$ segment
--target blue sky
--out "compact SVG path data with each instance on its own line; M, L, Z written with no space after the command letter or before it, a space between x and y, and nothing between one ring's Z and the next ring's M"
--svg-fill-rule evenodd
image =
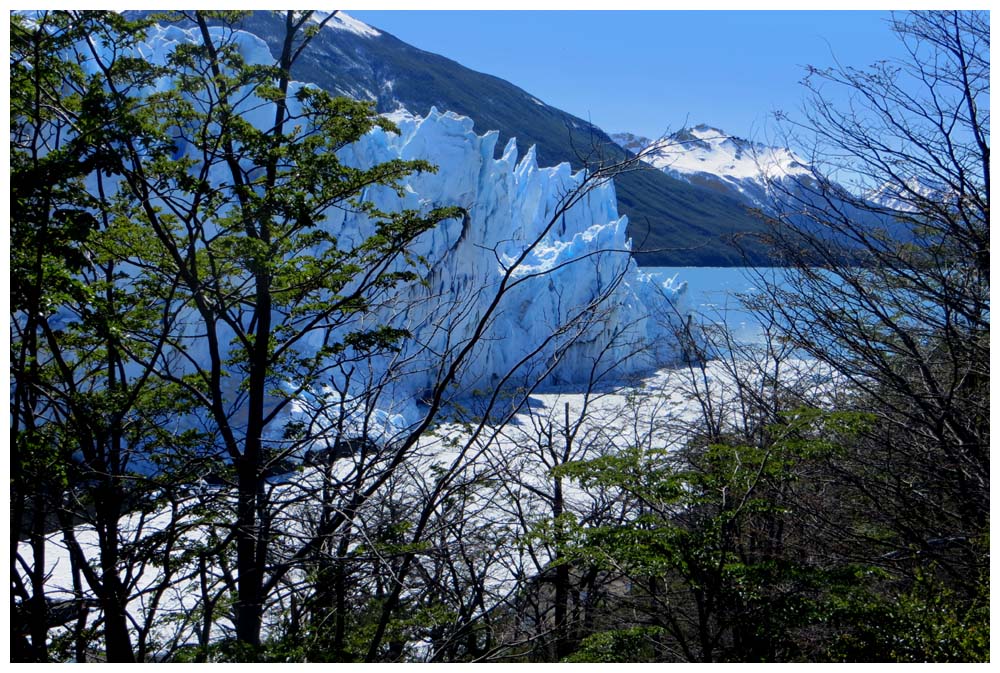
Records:
M551 105L588 119L609 132L629 131L652 137L687 124L708 123L737 136L766 140L772 111L797 112L803 99L802 66L842 64L863 67L878 60L903 56L902 48L888 27L889 12L857 11L369 11L347 9L349 14L420 48L447 56L473 69L506 79Z

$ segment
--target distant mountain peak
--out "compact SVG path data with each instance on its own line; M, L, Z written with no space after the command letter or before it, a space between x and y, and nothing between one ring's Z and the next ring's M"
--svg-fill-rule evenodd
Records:
M730 197L754 208L768 210L780 195L774 191L772 181L790 182L809 181L812 175L810 166L787 148L770 146L731 135L715 126L703 122L693 126L686 126L655 141L628 133L613 134L612 139L626 150L642 155L644 161L670 175L690 183Z
M652 144L653 141L648 137L642 136L627 132L621 132L619 133L611 133L610 136L616 144L626 150L637 154Z
M627 133L613 134L613 138L620 146L635 153L644 152L646 161L655 167L682 177L693 175L711 175L726 181L749 181L762 182L767 178L804 177L810 174L806 164L787 148L771 147L731 135L712 125L701 123L694 126L686 127L654 141Z
M312 20L318 23L322 21L332 13L335 13L334 17L325 25L328 28L350 32L363 37L369 38L378 37L382 35L380 31L361 21L352 17L342 10L334 10L334 12L324 11L313 11Z
M942 182L925 177L914 176L900 181L886 182L877 188L868 192L865 196L870 201L886 209L904 212L918 212L927 207L930 203L939 204L957 201L959 197L957 193Z
M725 132L718 128L702 123L688 129L691 132L700 136L704 135L725 136Z

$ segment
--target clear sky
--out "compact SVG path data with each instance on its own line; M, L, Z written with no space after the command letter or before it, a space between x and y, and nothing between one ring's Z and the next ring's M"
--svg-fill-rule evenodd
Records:
M608 132L629 131L654 138L684 125L707 123L736 136L766 140L772 111L796 112L801 106L804 91L800 85L804 65L828 66L834 63L863 67L881 59L903 56L902 47L888 26L890 12L850 11L367 11L347 9L348 13L417 47L446 56L470 68L504 78L547 103L595 123Z

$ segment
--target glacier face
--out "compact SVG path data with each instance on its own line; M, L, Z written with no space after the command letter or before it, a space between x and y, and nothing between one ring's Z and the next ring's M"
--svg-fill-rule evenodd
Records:
M618 377L644 372L677 357L676 331L682 324L684 284L658 281L640 271L631 257L625 216L619 216L612 181L590 182L585 172L573 173L567 163L551 168L538 167L533 147L520 159L513 139L498 160L493 157L499 133L475 134L472 119L433 109L423 118L401 111L390 116L400 129L398 134L376 129L338 153L342 162L364 168L396 158L428 160L440 170L408 177L403 196L385 187L369 188L362 197L386 211L407 208L425 212L438 206L462 206L467 217L446 221L416 239L410 252L425 260L424 283L407 286L377 308L367 320L408 330L413 335L402 352L375 356L366 363L366 381L391 379L385 416L395 425L414 423L420 414L417 401L462 354L456 382L460 394L539 380L559 384L582 384L607 375ZM335 233L341 246L359 243L374 232L374 223L362 214L343 208L330 208L322 225ZM151 63L165 63L175 45L199 40L197 31L170 26L153 28L137 51ZM250 64L274 61L264 40L240 31L234 36L242 57ZM273 119L273 106L251 96L242 100L240 112L261 129ZM188 351L198 358L199 345L192 339ZM320 347L320 333L305 349ZM170 82L162 79L156 87L169 88ZM293 93L307 84L295 83Z
M423 119L402 112L393 116L401 132L397 135L375 130L346 152L346 161L366 165L396 157L428 160L439 166L439 174L410 178L406 195L396 207L425 208L449 204L464 207L469 215L463 221L452 220L418 238L413 251L429 260L428 289L414 289L400 301L422 307L407 322L417 341L439 354L467 340L502 291L479 345L463 373L464 382L473 385L490 385L537 349L534 365L560 359L549 379L562 383L586 383L593 368L612 368L623 374L649 369L672 359L682 286L656 282L638 270L629 253L625 218L617 213L613 184L607 180L589 187L584 172L572 173L567 163L552 168L538 168L532 148L519 160L515 140L508 143L499 159L492 159L498 133L474 134L472 119L433 110ZM339 210L327 223L337 229L367 228ZM367 198L394 200L387 190L380 190ZM566 199L580 196L580 200L563 212ZM424 293L436 299L424 303Z

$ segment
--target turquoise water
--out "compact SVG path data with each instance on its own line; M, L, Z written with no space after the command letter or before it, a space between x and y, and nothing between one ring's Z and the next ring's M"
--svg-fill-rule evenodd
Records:
M781 273L781 269L765 269L746 267L646 267L643 271L664 278L675 277L678 282L688 282L687 294L688 308L693 312L694 320L703 325L725 325L739 341L752 342L761 339L761 324L743 305L740 296L758 293L761 273L774 280Z

